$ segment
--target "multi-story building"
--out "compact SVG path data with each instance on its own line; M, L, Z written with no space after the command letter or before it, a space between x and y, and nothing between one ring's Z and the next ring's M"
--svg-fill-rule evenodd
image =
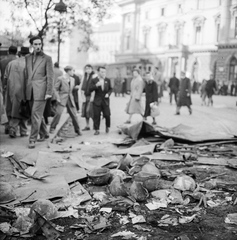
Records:
M204 79L208 79L211 72L213 72L217 80L224 81L237 81L237 0L134 0L121 0L119 4L122 11L122 18L121 43L120 51L116 56L117 63L116 68L120 68L123 75L131 76L131 71L134 66L138 67L143 71L152 71L156 66L162 72L164 79L168 80L175 72L178 77L181 71L189 72L190 78L194 81L200 82Z
M109 23L100 26L94 30L93 34L92 39L97 49L89 51L88 62L92 64L92 65L103 64L110 64L115 62L115 55L118 51L120 46L120 24L118 23Z

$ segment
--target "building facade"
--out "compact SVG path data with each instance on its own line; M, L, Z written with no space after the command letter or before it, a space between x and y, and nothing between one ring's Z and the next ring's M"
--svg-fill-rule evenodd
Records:
M119 53L116 56L117 68L119 68L123 75L130 76L133 67L139 67L143 73L146 71L153 71L157 66L166 81L175 73L179 78L181 70L187 72L192 81L200 82L204 79L209 79L210 73L214 73L215 78L221 82L229 82L233 81L237 82L237 0L143 0L123 0L119 2L122 12L121 44Z
M120 43L120 24L118 23L110 23L102 25L101 26L95 29L94 30L93 34L92 39L97 49L91 50L89 50L88 55L88 62L92 64L92 65L103 64L108 64L115 63L115 54L119 51Z

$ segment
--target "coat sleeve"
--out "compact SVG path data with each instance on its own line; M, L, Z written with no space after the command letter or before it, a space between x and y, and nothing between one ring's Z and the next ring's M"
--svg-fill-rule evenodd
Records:
M95 78L91 80L90 83L89 87L89 91L92 92L98 89L97 85L96 87L97 80L96 82L97 78Z
M59 93L61 86L62 81L61 77L58 77L57 81L56 82L54 87L55 91L55 98L57 101L60 100Z
M158 100L158 88L156 82L153 82L153 102L157 102Z
M47 57L46 69L47 83L46 95L51 95L52 97L53 91L54 79L54 75L53 66L52 59L51 57Z
M143 80L141 79L140 78L137 84L136 82L135 89L135 98L136 100L140 100L143 92L144 86Z

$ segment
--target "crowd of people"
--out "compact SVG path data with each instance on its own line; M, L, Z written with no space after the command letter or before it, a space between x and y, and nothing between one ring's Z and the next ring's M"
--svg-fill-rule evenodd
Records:
M29 53L29 48L21 46L21 50L18 54L20 58L16 58L17 48L12 45L9 49L9 56L0 62L1 76L0 97L1 123L5 123L5 132L12 138L17 137L18 128L21 137L29 136L29 148L35 148L36 141L43 141L49 137L49 133L53 134L59 122L63 112L66 108L72 120L75 132L78 136L82 135L78 119L78 114L80 109L78 99L78 91L81 91L82 104L81 109L81 117L85 118L85 126L82 131L90 131L90 119L93 119L93 127L95 136L100 134L100 127L101 117L105 118L105 132L108 133L111 125L110 96L113 90L116 97L119 92L125 93L125 87L123 82L114 81L114 90L112 87L110 79L106 77L106 68L102 66L98 67L97 72L94 71L92 66L88 64L84 69L84 75L81 82L72 66L66 66L63 73L59 68L58 62L53 65L51 57L45 54L42 50L42 41L40 37L36 36L29 39L33 52ZM153 119L152 124L156 125L156 118L159 114L159 110L158 106L163 94L162 76L157 67L154 73L148 71L143 79L139 69L134 68L132 72L133 76L130 86L130 97L125 110L128 115L128 120L124 123L131 123L133 114L139 114L146 121L149 116ZM174 73L168 84L171 104L172 104L173 96L176 104L176 115L180 115L180 110L182 106L186 106L191 116L192 113L191 88L191 82L185 72L181 72L181 76L180 81ZM208 98L208 106L213 104L212 96L216 90L216 84L212 74L209 81L203 81L200 89L203 104L206 104L206 98ZM144 110L141 99L145 91L146 104ZM49 124L48 117L53 117L48 131L47 124ZM31 125L30 135L27 131L27 125ZM117 91L119 86L123 88ZM3 118L4 114L8 117Z

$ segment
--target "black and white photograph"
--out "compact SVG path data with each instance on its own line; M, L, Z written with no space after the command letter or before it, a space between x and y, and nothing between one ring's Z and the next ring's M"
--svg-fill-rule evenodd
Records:
M237 0L0 0L0 240L118 240L122 239L141 240L237 240Z

